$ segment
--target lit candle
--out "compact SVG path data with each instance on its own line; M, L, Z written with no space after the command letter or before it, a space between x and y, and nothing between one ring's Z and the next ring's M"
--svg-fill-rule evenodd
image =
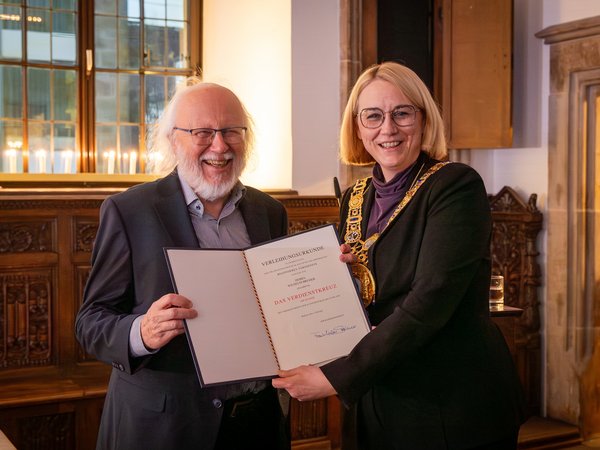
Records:
M107 173L110 174L114 174L115 166L115 150L111 150L106 153L107 159Z
M38 166L38 173L46 173L46 150L42 149L35 151L35 153Z
M72 150L66 150L62 152L62 156L64 163L64 173L72 173L71 166L72 166L73 152Z
M137 152L133 151L132 150L129 154L129 174L134 174L136 173L137 159Z
M17 154L15 149L10 149L5 151L8 161L8 173L16 173L17 171Z

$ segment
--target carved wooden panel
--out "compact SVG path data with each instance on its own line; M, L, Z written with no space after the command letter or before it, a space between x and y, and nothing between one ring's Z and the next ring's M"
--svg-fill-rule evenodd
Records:
M4 221L0 222L0 253L46 252L51 251L55 251L56 246L52 238L54 221L48 220L40 220L38 221Z
M87 218L77 217L74 219L75 223L75 242L73 247L76 252L91 252L98 227L98 220Z
M0 387L0 426L19 450L36 449L93 449L102 405L110 368L83 355L75 339L74 322L81 300L84 285L89 273L90 252L97 229L99 206L109 192L87 188L78 193L71 190L19 190L1 189L0 194Z
M324 225L331 223L338 223L336 222L331 222L326 220L318 221L313 220L311 221L305 221L307 222L299 221L289 221L289 226L288 230L290 234L308 230L312 228Z
M290 406L291 430L292 441L308 439L328 435L328 431L327 427L328 423L327 399L303 402L292 401Z
M52 284L53 275L51 270L41 270L28 272L0 273L0 310L2 314L0 318L1 327L0 342L0 368L35 366L51 364L51 350L52 330L51 326Z
M19 422L20 449L68 450L77 448L75 445L74 412L66 413L22 418Z
M94 450L97 437L97 426L99 422L104 400L102 396L89 396L81 399L60 401L60 399L42 404L4 409L0 409L0 425L4 433L19 450Z
M526 204L515 191L509 187L504 187L499 193L489 198L493 219L491 250L493 272L505 276L505 304L523 309L523 314L517 320L517 325L515 330L516 364L525 389L530 414L540 414L541 366L541 345L538 288L541 284L540 268L538 262L537 237L542 227L542 215L536 205L537 195L532 193Z
M333 197L318 196L310 197L288 196L281 196L277 197L284 205L288 213L289 226L288 231L292 234L298 232L307 230L315 227L332 223L339 224L339 208L337 199Z

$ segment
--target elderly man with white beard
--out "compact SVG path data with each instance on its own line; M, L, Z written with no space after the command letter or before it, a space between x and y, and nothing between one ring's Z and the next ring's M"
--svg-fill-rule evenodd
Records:
M98 231L92 255L92 264L81 308L76 319L76 334L84 349L97 358L113 366L98 436L97 449L285 449L290 447L288 426L275 390L268 382L260 381L205 388L200 387L184 332L184 321L202 314L201 302L194 308L190 300L174 293L163 249L170 247L241 248L286 235L287 215L283 206L268 195L241 183L239 179L251 152L253 141L252 121L236 94L219 85L201 82L192 78L179 87L153 130L150 151L158 154L159 169L168 175L155 181L138 185L106 199L102 204Z

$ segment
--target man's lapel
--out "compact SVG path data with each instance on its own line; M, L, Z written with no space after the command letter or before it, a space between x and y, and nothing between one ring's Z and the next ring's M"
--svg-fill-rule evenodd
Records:
M252 192L249 189L239 204L240 211L242 214L250 240L253 245L262 242L272 239L270 231L268 212L262 203L254 201Z
M177 247L198 247L198 241L194 230L180 185L179 179L175 171L159 181L158 192L158 198L155 199L155 208L158 218L172 242L172 246Z

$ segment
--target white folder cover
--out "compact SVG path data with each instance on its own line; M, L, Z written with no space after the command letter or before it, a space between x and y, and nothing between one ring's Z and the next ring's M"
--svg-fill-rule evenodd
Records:
M215 249L166 248L165 253L176 293L191 299L198 314L196 318L185 321L186 333L201 384L207 386L276 377L277 369L290 369L303 364L320 365L348 354L360 339L370 331L370 325L348 267L339 261L339 242L333 225L327 225L247 248L243 250Z

